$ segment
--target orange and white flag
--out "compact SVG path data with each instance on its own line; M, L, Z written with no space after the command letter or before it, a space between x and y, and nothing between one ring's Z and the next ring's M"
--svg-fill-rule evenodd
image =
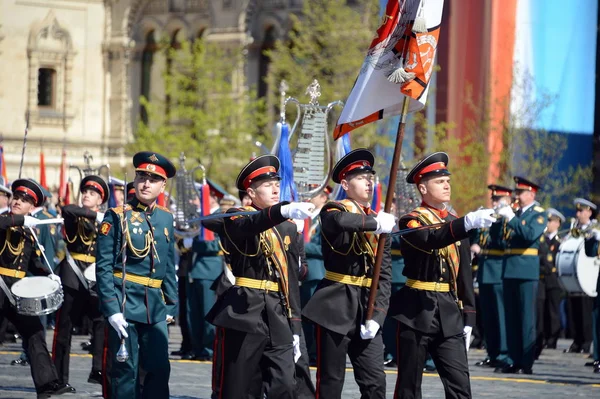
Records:
M401 113L403 98L410 97L409 112L414 112L424 108L428 90L428 84L433 70L440 29L444 0L388 0L382 22L371 44L357 79L334 130L334 140L357 128L372 122Z

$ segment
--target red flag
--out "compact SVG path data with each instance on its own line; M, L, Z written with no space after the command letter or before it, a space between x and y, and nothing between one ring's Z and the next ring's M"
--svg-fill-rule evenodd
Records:
M160 193L157 199L157 204L164 207L166 206L166 201L164 192L162 193Z
M201 216L206 216L210 214L210 187L208 183L204 183L201 188ZM206 228L203 228L203 236L204 240L210 241L214 240L214 233Z
M5 186L6 185L8 185L8 180L6 170L6 166L4 156L4 152L3 147L4 146L0 145L0 175L3 177Z
M68 205L71 204L71 199L72 185L73 185L72 181L69 180L68 183L65 184L64 199L64 205Z
M45 160L43 151L40 151L40 178L39 182L40 184L43 188L48 189L48 186L46 180L46 173Z
M358 77L341 114L334 132L335 140L353 130L366 124L401 113L404 97L410 97L409 112L414 112L423 108L426 101L429 80L434 67L434 62L439 35L444 0L428 0L412 1L388 0L383 22L371 44Z
M61 159L62 157L61 162L59 182L59 200L67 201L67 193L68 189L67 176L66 155L66 152L63 148ZM63 202L66 204L68 202Z

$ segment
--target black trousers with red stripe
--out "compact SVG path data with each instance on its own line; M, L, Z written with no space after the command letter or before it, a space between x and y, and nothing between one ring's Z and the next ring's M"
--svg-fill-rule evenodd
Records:
M27 350L31 367L31 373L36 390L49 383L57 380L57 375L56 370L52 363L47 347L45 339L45 331L40 321L40 318L36 316L27 316L18 314L0 289L0 320L5 318L13 324L24 341L24 346Z
M360 337L360 331L358 327L347 335L337 333L317 325L316 333L317 349L317 377L316 398L329 399L342 398L342 393L346 371L346 354L350 358L354 371L355 380L359 387L361 394L361 399L382 399L386 397L386 379L384 371L383 358L384 351L381 328L374 339L364 340Z
M63 288L64 294L64 301L56 316L56 322L52 354L53 360L56 367L59 379L61 383L69 383L69 360L71 347L72 329L72 320L77 318L84 312L92 321L93 328L92 333L92 371L101 371L104 342L105 324L105 320L99 310L98 297L91 295L89 291L81 286L79 290L64 286Z
M431 354L444 387L446 399L471 399L471 392L465 340L463 334L448 337L444 337L438 319L439 313L432 319L438 330L431 334L425 334L398 322L397 339L397 352L398 375L395 390L394 399L418 399L422 397L421 388L423 368L428 352Z
M252 398L263 398L263 388L268 397L287 399L295 398L294 393L295 386L293 352L292 343L284 345L272 345L269 337L262 334L254 334L226 328L218 328L215 344L219 346L214 352L215 356L220 356L213 366L213 393L212 398L225 399Z

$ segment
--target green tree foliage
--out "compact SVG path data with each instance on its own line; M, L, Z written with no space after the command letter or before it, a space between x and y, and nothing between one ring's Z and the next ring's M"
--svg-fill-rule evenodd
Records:
M367 50L379 24L377 0L365 0L353 1L351 6L344 0L305 0L300 16L290 15L292 27L286 39L277 42L274 49L266 52L271 62L267 79L273 97L278 98L278 89L280 80L286 80L289 86L288 95L295 97L303 103L307 103L309 99L304 93L308 85L316 78L321 86L320 104L324 105L337 100L345 101L351 90L364 60ZM375 124L370 124L351 132L353 148L362 147L374 148L376 144L391 145L388 138L375 135ZM332 131L341 110L339 106L332 114L330 127ZM289 114L288 120L293 120L296 110L290 106L286 110Z
M543 112L547 110L553 99L538 92L535 98L530 95L533 91L518 80L513 88L521 98L522 104L518 109L513 109L499 127L502 131L503 149L500 155L500 169L501 175L496 184L514 187L513 176L519 175L539 184L543 187L535 199L545 207L571 208L573 197L582 196L592 179L592 165L581 165L567 169L558 168L568 144L565 135L548 132L542 129L534 128ZM489 192L487 188L488 170L490 166L490 154L488 148L489 132L493 129L490 117L489 106L475 102L470 88L466 88L464 99L466 105L471 112L472 118L467 119L460 137L448 133L454 127L452 123L440 123L434 126L428 126L424 117L420 114L416 114L416 122L422 132L429 128L436 132L432 151L444 151L450 154L449 168L452 172L452 206L462 214L488 204ZM500 100L495 106L507 107ZM524 82L533 80L523 78Z
M231 189L236 175L252 154L253 142L261 138L261 127L265 125L263 101L257 99L253 91L244 90L244 71L243 52L241 46L225 45L202 40L182 41L177 49L163 41L161 47L167 59L167 66L163 75L165 90L165 100L141 98L141 103L148 114L149 123L139 122L134 142L129 150L154 149L176 160L181 152L185 152L189 169L199 163L205 166L209 178Z

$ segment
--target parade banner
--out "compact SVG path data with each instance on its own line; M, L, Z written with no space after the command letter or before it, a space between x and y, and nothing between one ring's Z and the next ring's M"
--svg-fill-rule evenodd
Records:
M357 128L378 120L402 113L403 98L410 97L408 112L414 112L423 108L426 101L429 80L433 71L436 51L438 42L443 5L443 0L389 0L380 26L370 46L359 74L334 131L334 140Z
M46 179L46 172L45 159L43 151L40 151L40 184L43 188L48 189L48 187Z

